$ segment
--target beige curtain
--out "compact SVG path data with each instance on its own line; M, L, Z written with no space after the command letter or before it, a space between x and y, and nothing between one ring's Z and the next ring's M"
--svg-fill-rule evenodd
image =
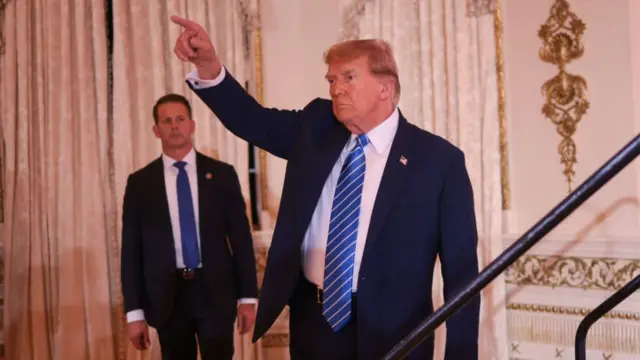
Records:
M496 5L494 0L341 0L343 8L342 38L383 38L391 43L398 63L402 88L400 107L409 120L422 128L445 138L461 148L466 156L466 163L474 189L480 242L478 250L481 268L485 266L502 251L501 199L499 145L499 131L493 14L489 11ZM504 298L504 279L500 277L482 292L482 313L480 339L480 358L484 360L504 360L508 359L506 317ZM441 360L444 350L445 327L441 327L436 334L436 358ZM442 305L442 281L438 272L434 280L435 306Z
M170 21L170 16L175 14L196 21L205 27L225 65L241 83L250 78L251 56L245 48L245 25L243 15L248 12L241 1L233 0L199 1L179 0L142 1L136 0L114 0L114 105L113 150L118 243L121 225L120 221L122 202L127 176L159 156L161 152L159 142L153 135L151 128L153 124L152 108L156 100L163 95L172 92L186 96L191 102L196 123L195 146L199 151L235 166L239 176L243 193L249 203L248 174L248 144L225 129L210 111L185 84L185 77L193 68L177 59L172 50L181 28ZM250 334L242 336L236 333L236 359L256 359L259 346L251 343ZM156 332L152 331L152 350L143 353L139 352L128 342L123 350L127 359L160 359L160 351Z
M109 239L107 210L110 206L106 155L107 143L107 55L104 0L21 0L10 2L6 9L4 29L6 52L0 59L2 111L0 115L6 143L6 211L2 237L5 248L5 291L4 324L5 357L12 360L53 359L114 359L114 321L109 279Z

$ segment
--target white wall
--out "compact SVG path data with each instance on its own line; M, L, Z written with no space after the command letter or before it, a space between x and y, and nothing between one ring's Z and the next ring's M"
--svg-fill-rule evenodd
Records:
M338 0L261 0L261 9L263 52L264 100L265 106L286 109L300 109L316 97L328 97L328 87L324 78L326 67L323 61L323 54L337 39L340 23L338 12ZM284 177L286 164L284 160L269 155L267 163L268 185L271 206L276 206L280 199Z

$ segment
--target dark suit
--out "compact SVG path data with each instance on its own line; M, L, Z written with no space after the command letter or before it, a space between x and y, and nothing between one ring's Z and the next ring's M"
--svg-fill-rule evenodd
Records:
M359 359L379 359L432 312L432 280L436 257L440 257L443 271L445 299L449 299L478 274L477 239L473 195L462 152L448 142L416 127L400 116L397 132L393 141L373 210L360 271L357 295L357 328L355 335ZM299 112L263 108L227 73L221 84L198 90L188 81L189 86L212 110L228 129L238 136L288 161L280 208L265 273L254 335L254 341L266 332L286 305L291 304L292 354L297 342L314 341L314 327L304 324L312 318L296 313L304 313L295 295L304 283L301 277L301 243L326 179L351 134L335 117L329 100L316 99ZM447 321L446 360L471 360L479 357L477 347L480 300L479 296ZM409 359L433 359L433 337L413 351Z
M129 176L124 198L123 211L122 250L122 287L126 312L136 309L143 309L148 324L158 330L162 348L163 337L175 340L180 338L174 331L190 331L193 340L193 332L205 332L228 351L229 344L233 352L233 326L236 315L238 298L257 298L257 282L253 244L244 201L236 172L232 166L196 153L197 179L188 179L197 182L198 197L201 267L197 270L195 278L187 280L181 277L177 267L172 228L165 185L165 173L161 157Z

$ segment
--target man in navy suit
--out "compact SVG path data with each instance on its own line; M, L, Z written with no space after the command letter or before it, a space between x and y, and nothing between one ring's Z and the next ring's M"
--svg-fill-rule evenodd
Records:
M129 176L124 196L121 263L122 286L129 338L137 349L146 349L149 345L148 325L157 328L163 360L197 360L197 344L203 360L232 359L234 350L233 326L236 316L241 333L247 333L253 326L257 299L257 277L251 232L237 174L232 166L210 158L194 150L191 138L195 127L189 102L182 95L168 94L157 101L153 109L155 135L161 140L163 153L159 158Z
M185 28L175 44L175 53L181 60L193 63L196 69L186 77L189 86L234 134L288 161L281 202L268 259L254 333L254 340L264 335L286 305L290 306L290 351L293 359L379 359L433 311L431 287L436 257L440 259L443 271L445 300L449 299L478 274L477 241L473 195L462 152L445 140L411 125L396 108L400 93L397 67L388 43L378 40L358 40L335 44L325 55L331 100L315 99L299 112L265 108L255 101L222 65L206 32L197 23L174 16L171 20ZM446 360L472 360L478 357L479 298L475 298L447 321ZM433 359L433 338L413 350L410 359Z

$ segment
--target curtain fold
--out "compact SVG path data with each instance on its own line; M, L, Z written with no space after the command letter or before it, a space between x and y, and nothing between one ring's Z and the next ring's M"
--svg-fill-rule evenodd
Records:
M409 121L426 130L445 138L462 149L466 157L466 163L474 190L479 238L478 255L481 269L503 251L501 235L502 227L498 107L494 20L491 11L495 5L494 0L341 0L343 23L341 34L342 39L365 38L380 38L389 42L393 48L399 69L402 91L399 106ZM480 359L508 359L504 278L500 276L482 292L480 344ZM434 280L434 305L438 307L443 304L441 275L438 268ZM446 326L436 331L436 359L443 358Z
M2 111L0 116L6 143L6 179L5 222L3 228L5 263L4 340L6 359L114 359L113 304L110 297L108 231L106 214L109 208L107 179L108 165L105 157L108 140L107 125L107 75L104 0L51 1L50 0L11 1L5 9L4 20L5 53L0 58Z

